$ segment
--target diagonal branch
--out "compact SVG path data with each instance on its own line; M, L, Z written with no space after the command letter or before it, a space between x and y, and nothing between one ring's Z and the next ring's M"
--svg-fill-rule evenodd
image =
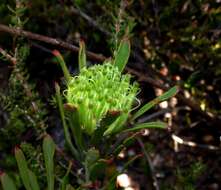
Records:
M41 41L46 43L61 47L65 49L70 50L74 52L78 52L79 51L79 47L76 46L59 39L57 39L42 35L34 33L20 29L9 27L5 25L1 24L0 25L0 31L9 33L9 34L17 36L22 36L30 39L35 40ZM92 52L88 51L87 52L87 56L93 60L100 61L102 61L101 62L105 60L105 57L99 54L96 54Z
M76 8L73 6L71 6L70 9L71 13L81 16L84 19L92 26L100 31L107 36L109 36L109 38L112 34L104 28L101 26L92 18L78 8Z
M8 60L14 65L16 64L16 58L15 58L4 50L4 49L1 48L1 45L0 48L0 53Z

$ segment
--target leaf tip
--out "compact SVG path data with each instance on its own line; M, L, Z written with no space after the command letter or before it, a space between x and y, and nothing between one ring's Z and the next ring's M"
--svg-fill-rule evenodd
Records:
M1 169L0 172L0 177L4 175L5 175L5 171L4 173Z
M55 49L55 50L52 51L52 54L57 57L61 56L60 52L59 51Z
M173 95L176 95L180 90L179 86L177 85L174 86L175 90L175 94Z
M14 148L14 153L18 152L20 149L20 145L16 145Z

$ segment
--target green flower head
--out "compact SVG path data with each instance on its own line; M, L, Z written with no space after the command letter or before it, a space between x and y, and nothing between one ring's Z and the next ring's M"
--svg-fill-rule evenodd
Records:
M76 108L78 115L79 121L81 126L88 134L92 134L99 125L101 120L107 116L108 112L129 113L132 108L133 103L138 90L138 86L137 83L130 84L131 76L128 74L122 75L118 68L114 65L109 62L102 65L95 65L88 68L84 67L78 76L72 77L69 80L65 94L67 101L67 103L71 105Z

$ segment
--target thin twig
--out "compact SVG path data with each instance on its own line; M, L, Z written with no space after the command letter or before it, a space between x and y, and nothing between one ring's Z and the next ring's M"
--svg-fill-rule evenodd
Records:
M204 149L213 150L221 150L221 148L216 146L211 145L199 144L195 142L191 141L184 140L180 137L174 134L171 135L171 136L174 141L175 149L176 153L178 150L178 144L186 145L187 146L200 148Z
M42 35L34 33L20 29L9 27L5 25L1 24L0 25L0 31L9 33L10 34L17 36L21 36L34 40L42 41L43 42L57 46L62 47L62 48L70 50L74 52L78 52L79 51L79 47L76 46L59 39L57 39ZM99 54L94 53L89 51L87 51L87 56L93 60L100 61L102 61L101 62L105 60L105 57Z
M112 34L104 28L98 24L95 20L85 13L78 8L76 8L73 6L71 6L70 9L71 12L80 16L84 19L92 26L97 29L101 32L107 36L110 36L108 37L112 36Z
M154 186L156 190L160 190L160 189L157 178L155 174L156 174L155 169L153 165L150 157L147 151L146 150L144 145L141 139L140 138L136 138L140 146L144 153L144 155L148 163L151 173L151 174L153 181L153 186Z
M0 47L0 53L8 60L14 65L16 64L16 58L15 58L8 53L3 49Z

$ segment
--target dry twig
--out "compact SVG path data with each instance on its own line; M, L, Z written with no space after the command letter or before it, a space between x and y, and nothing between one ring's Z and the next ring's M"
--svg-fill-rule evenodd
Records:
M100 31L107 36L111 36L112 34L104 28L99 25L95 20L85 13L78 8L76 8L73 6L70 7L71 12L80 16L84 19L92 26Z
M15 58L8 53L3 49L0 47L0 53L8 60L14 65L16 64L16 58Z
M221 150L219 147L211 145L199 144L195 142L191 141L189 141L185 140L178 136L174 134L171 135L171 136L174 141L174 148L177 153L178 149L178 144L186 145L187 146L200 148L204 149L213 150Z
M21 36L34 40L42 41L43 42L57 46L62 47L62 48L70 50L74 52L78 52L79 51L79 47L76 46L61 40L38 34L27 31L20 29L9 27L5 25L1 24L0 25L0 31L9 33L10 34L17 36ZM105 57L101 55L88 51L87 52L87 56L93 60L100 61L102 61L101 62L105 60Z

